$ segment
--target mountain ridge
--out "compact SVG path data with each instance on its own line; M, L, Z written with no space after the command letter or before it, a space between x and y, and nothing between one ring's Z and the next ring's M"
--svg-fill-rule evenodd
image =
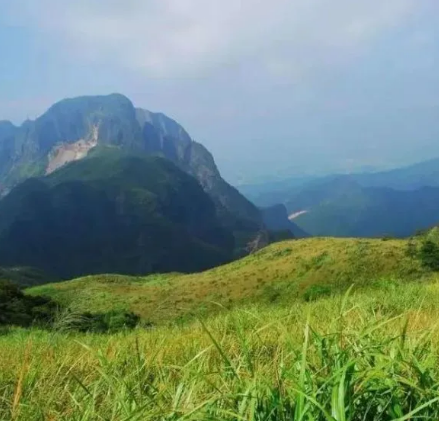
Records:
M247 186L241 189L258 205L262 207L273 206L277 203L283 203L290 214L295 214L294 223L313 236L367 237L386 236L404 237L437 224L439 219L439 158L434 158L429 160L400 168L380 172L351 174L336 174L318 178L297 178L275 184L269 183L265 186Z
M100 145L118 147L124 150L162 156L173 162L187 173L196 178L215 203L218 214L226 227L232 229L237 240L237 254L246 254L247 245L256 238L260 239L261 245L266 245L268 236L260 212L256 207L223 179L210 152L202 145L194 141L182 126L162 113L154 113L134 106L128 98L121 94L100 95L64 99L54 104L44 113L33 121L26 121L19 127L6 123L0 126L0 193L7 194L11 188L31 177L38 177L57 169L77 157L84 158L90 150Z

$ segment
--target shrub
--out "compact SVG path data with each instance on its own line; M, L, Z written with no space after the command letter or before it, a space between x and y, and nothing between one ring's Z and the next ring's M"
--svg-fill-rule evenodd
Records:
M407 257L413 258L417 257L417 253L418 253L416 244L413 240L409 240L407 244L406 250L405 253Z
M303 297L306 302L316 301L318 299L322 297L330 295L332 291L331 287L323 285L313 285L309 287L308 287L306 291L304 292Z
M0 280L0 326L9 326L14 325L16 326L27 327L33 324L47 325L51 323L58 309L58 305L49 298L40 296L29 296L24 294L20 287L6 280Z
M134 313L116 310L104 313L92 313L88 312L76 315L69 313L65 315L63 320L59 323L63 330L76 330L82 332L105 333L112 333L127 329L132 329L136 327L140 321L140 317Z
M439 246L430 240L425 240L422 245L419 253L419 257L423 265L435 271L439 271Z

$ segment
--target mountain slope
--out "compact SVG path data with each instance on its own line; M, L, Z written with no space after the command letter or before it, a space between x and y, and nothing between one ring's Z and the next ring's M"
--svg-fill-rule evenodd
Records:
M194 271L214 266L231 258L234 244L232 234L222 227L217 217L213 202L194 179L163 158L124 154L116 149L111 150L98 148L85 159L70 164L41 179L30 179L11 191L0 203L0 266L30 266L39 268L60 278L67 278L83 274L113 272L139 274L175 271Z
M263 245L264 229L262 219L258 209L231 186L223 180L210 153L201 145L193 141L185 130L173 120L162 114L135 108L129 99L119 94L105 96L91 96L63 100L53 106L35 121L28 121L18 128L7 122L0 123L0 165L0 193L4 194L20 182L30 177L41 176L54 171L71 161L82 159L96 146L115 146L127 151L160 155L172 161L185 171L196 178L215 203L218 214L224 225L235 232L238 252L242 252L247 242L259 237Z
M235 232L240 248L245 247L250 233L263 233L262 227L263 223L260 213L257 208L236 189L223 180L211 154L203 145L191 140L190 136L178 123L161 113L153 113L144 109L136 108L137 118L141 128L145 147L148 153L159 154L171 160L198 180L203 188L212 198L217 208L220 217L226 226Z
M364 187L387 187L399 190L412 190L419 189L423 187L439 187L439 158L436 158L409 166L388 171L373 173L356 174L352 175L353 179Z

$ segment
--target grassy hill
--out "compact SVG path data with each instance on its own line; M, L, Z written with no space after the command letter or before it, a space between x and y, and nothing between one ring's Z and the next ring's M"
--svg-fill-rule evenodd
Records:
M395 279L412 280L428 276L428 272L423 268L418 260L406 254L408 241L404 240L380 240L313 238L277 243L241 260L202 273L185 275L180 274L154 275L147 277L132 277L113 275L90 276L66 282L35 287L28 291L32 294L49 296L80 311L106 311L114 309L130 310L138 314L146 321L154 323L168 322L203 315L244 304L255 303L288 304L295 301L309 301L347 289L352 283L360 287L389 282Z
M168 292L175 305L177 295L194 288L193 297L195 301L214 297L215 291L229 291L234 302L259 295L257 285L260 278L280 287L278 301L250 303L223 314L211 315L182 325L176 324L109 335L87 334L60 331L14 330L0 338L0 419L34 421L46 419L59 421L103 419L113 421L128 420L157 421L209 420L226 421L249 420L260 421L339 420L402 421L420 419L439 420L439 335L437 329L439 314L439 283L435 276L420 269L416 262L405 257L403 241L373 241L314 239L272 246L252 257L197 276L139 279L97 277L44 287L32 291L49 292L67 300L84 300L87 296L73 297L84 289L90 297L85 303L92 309L101 306L112 307L116 298L136 306L136 300L156 299L154 291ZM355 281L364 287L355 289L348 294L315 297L309 300L290 300L288 284L304 288L317 282L337 285ZM156 301L155 308L162 319L177 316L159 309ZM424 282L407 282L421 277ZM150 316L149 311L146 306L144 316Z

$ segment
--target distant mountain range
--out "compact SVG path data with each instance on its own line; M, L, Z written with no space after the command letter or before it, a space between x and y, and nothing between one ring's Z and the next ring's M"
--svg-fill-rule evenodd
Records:
M433 159L428 161L403 168L383 172L328 176L320 178L307 178L287 180L283 182L265 185L243 187L242 191L259 206L265 207L280 203L284 203L293 222L309 234L317 236L341 236L370 237L390 235L400 237L409 236L418 230L427 228L439 223L439 159Z

